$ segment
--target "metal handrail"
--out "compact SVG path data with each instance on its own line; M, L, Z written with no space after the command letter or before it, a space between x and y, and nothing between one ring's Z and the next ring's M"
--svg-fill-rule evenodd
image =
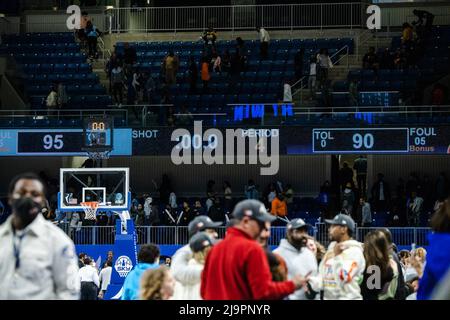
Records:
M58 119L62 116L77 116L81 119L86 115L108 115L116 113L123 113L128 122L128 110L124 109L88 109L90 110L82 109L77 109L51 110L52 114L49 115L49 109L37 109L35 110L0 110L0 118L7 118L5 117L14 118L23 118L28 117L41 118L54 118Z

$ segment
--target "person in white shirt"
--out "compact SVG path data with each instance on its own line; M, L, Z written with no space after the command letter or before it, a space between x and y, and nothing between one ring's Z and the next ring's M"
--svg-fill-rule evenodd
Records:
M310 60L310 69L308 81L308 87L310 91L310 100L311 100L315 97L316 91L316 74L317 62L317 58L313 56L312 56Z
M268 50L270 39L269 33L262 27L257 27L256 29L259 34L260 40L260 55L261 59L267 59L268 57Z
M327 49L322 48L317 56L317 64L318 70L317 75L317 79L319 82L319 87L322 87L328 80L328 69L333 68L333 64L329 56L328 51Z
M31 172L14 177L9 187L9 203L12 208L12 213L0 227L0 251L2 255L0 262L0 300L78 300L80 287L77 275L78 271L77 259L73 242L61 229L50 222L45 220L41 213L41 209L45 201L45 188L39 177Z
M88 256L84 261L85 266L80 269L78 273L79 278L81 283L81 300L97 300L97 291L99 287L99 277L96 268L91 265L92 260Z
M291 86L287 80L284 82L283 91L283 102L286 103L292 103L292 95Z
M98 297L99 299L103 299L111 279L112 269L112 262L111 260L107 260L105 264L105 266L101 271L99 277L100 287L100 291Z

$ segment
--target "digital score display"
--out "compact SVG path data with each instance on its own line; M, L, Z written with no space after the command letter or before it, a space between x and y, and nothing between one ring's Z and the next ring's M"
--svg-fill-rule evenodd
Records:
M48 131L44 132L40 131L32 131L18 132L17 155L25 155L40 154L44 153L49 155L54 154L70 154L80 152L82 146L81 129L77 132L72 131Z
M312 141L313 153L407 153L409 150L409 132L408 128L327 128L325 129L313 129L312 136Z

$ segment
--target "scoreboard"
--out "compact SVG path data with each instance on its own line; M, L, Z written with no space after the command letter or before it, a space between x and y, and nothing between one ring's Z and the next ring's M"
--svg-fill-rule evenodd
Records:
M86 156L86 147L112 147L111 156L170 156L172 152L181 149L193 151L200 149L217 149L222 147L217 141L222 141L223 152L227 151L224 146L229 135L229 131L237 128L213 128L204 127L201 132L195 131L193 127L182 128L183 135L173 138L176 128L163 127L143 128L118 128L111 131L108 127L96 122L92 121L86 129L14 129L8 130L0 129L0 156ZM382 154L450 154L450 126L408 127L379 127L347 128L343 127L323 128L292 126L268 126L242 129L242 134L245 138L255 136L269 138L265 149L270 149L272 144L270 137L278 137L280 155L343 154L347 153ZM222 135L221 139L216 135Z

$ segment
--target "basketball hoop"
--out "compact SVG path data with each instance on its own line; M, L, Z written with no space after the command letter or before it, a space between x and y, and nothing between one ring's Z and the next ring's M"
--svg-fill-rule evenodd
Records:
M85 219L88 220L96 220L96 213L98 209L99 205L99 202L95 201L90 201L92 202L82 202L80 203L85 213Z

